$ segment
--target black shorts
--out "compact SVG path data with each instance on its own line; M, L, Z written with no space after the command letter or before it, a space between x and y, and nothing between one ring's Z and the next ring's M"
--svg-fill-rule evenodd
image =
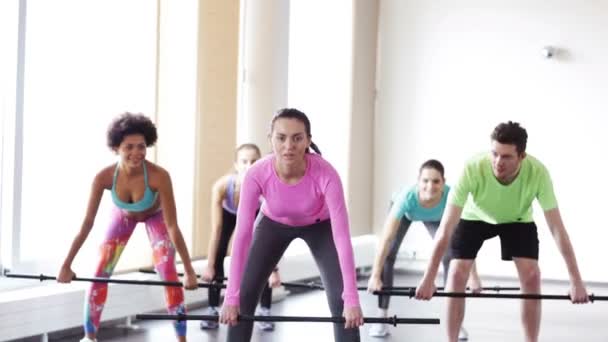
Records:
M498 236L500 237L501 245L501 254L503 260L511 260L515 257L529 258L538 260L539 250L539 244L537 228L534 222L518 223L492 224L481 221L470 221L461 219L458 224L452 237L450 250L452 258L457 259L475 259L480 248L485 240Z

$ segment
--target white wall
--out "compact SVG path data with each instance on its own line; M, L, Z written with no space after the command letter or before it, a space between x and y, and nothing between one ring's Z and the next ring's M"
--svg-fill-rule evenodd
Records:
M349 183L348 161L348 154L350 138L351 112L352 28L352 6L351 2L331 1L292 0L290 4L288 106L304 111L311 121L312 139L319 147L324 156L339 172L343 184Z
M269 153L271 149L268 138L269 128L269 123L277 110L286 107L288 88L288 65L289 53L290 1L276 0L241 0L241 27L239 87L239 97L237 121L237 145L245 143L254 143L259 146L263 154Z
M432 1L381 0L380 16L375 130L374 227L381 227L390 194L400 186L415 182L419 164L429 158L438 158L445 164L448 184L455 181L465 160L475 153L489 148L489 135L496 124L508 120L520 121L529 132L528 151L546 164L552 175L562 214L576 250L583 276L586 280L607 281L608 274L596 261L608 257L605 245L608 232L599 215L604 207L604 194L608 189L601 172L608 167L602 136L605 125L606 89L608 49L605 38L608 34L608 1L502 1L494 0ZM540 264L545 278L567 279L567 271L537 206L536 216L541 242ZM498 241L485 244L479 258L481 274L515 275L512 264L499 261ZM430 241L421 225L416 225L403 247L423 257L429 255ZM544 45L552 45L561 49L554 59L546 59L540 55Z

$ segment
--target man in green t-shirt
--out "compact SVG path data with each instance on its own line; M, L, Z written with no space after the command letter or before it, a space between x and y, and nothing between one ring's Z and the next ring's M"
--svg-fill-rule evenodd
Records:
M460 178L452 190L437 233L430 262L416 292L416 299L429 300L435 291L434 282L441 259L449 245L452 258L446 289L453 292L464 292L469 272L479 250L485 240L500 236L502 260L514 260L523 293L540 293L540 270L538 264L538 236L532 213L532 201L537 199L543 211L548 226L565 261L571 282L570 295L573 303L588 303L588 296L579 272L574 251L561 218L549 173L543 164L535 158L525 153L527 138L526 130L517 123L510 122L498 124L491 136L491 153L476 156L468 161ZM522 306L522 320L527 342L538 342L541 313L541 300L524 300ZM447 303L447 323L448 341L453 342L458 340L458 333L464 317L465 305L463 298L448 298Z

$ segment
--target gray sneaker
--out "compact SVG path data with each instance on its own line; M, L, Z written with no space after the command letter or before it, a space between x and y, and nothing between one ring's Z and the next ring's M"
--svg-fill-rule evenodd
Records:
M219 325L217 321L208 321L204 320L200 322L200 329L205 330L209 330L216 329L220 326ZM209 307L205 310L204 315L216 316L220 316L218 312L217 307Z
M260 321L256 322L256 326L261 330L264 331L273 331L275 326L273 322ZM261 316L270 316L271 312L269 308L260 307L260 308L256 313L256 315Z

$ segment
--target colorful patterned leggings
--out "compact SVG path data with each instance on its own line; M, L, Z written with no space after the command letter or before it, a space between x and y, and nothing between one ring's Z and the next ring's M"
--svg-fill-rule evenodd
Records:
M111 223L100 248L100 260L95 273L96 277L110 278L122 252L134 230L138 222L129 218L118 208L114 208L112 212ZM169 237L163 218L161 210L145 220L146 229L153 251L153 256L156 270L163 281L179 281L175 266L175 249ZM108 285L104 283L92 283L85 300L84 319L84 329L86 334L95 334L99 327L102 312L107 296ZM179 287L165 287L165 298L169 314L185 314L183 289ZM173 323L177 336L186 336L186 321Z

